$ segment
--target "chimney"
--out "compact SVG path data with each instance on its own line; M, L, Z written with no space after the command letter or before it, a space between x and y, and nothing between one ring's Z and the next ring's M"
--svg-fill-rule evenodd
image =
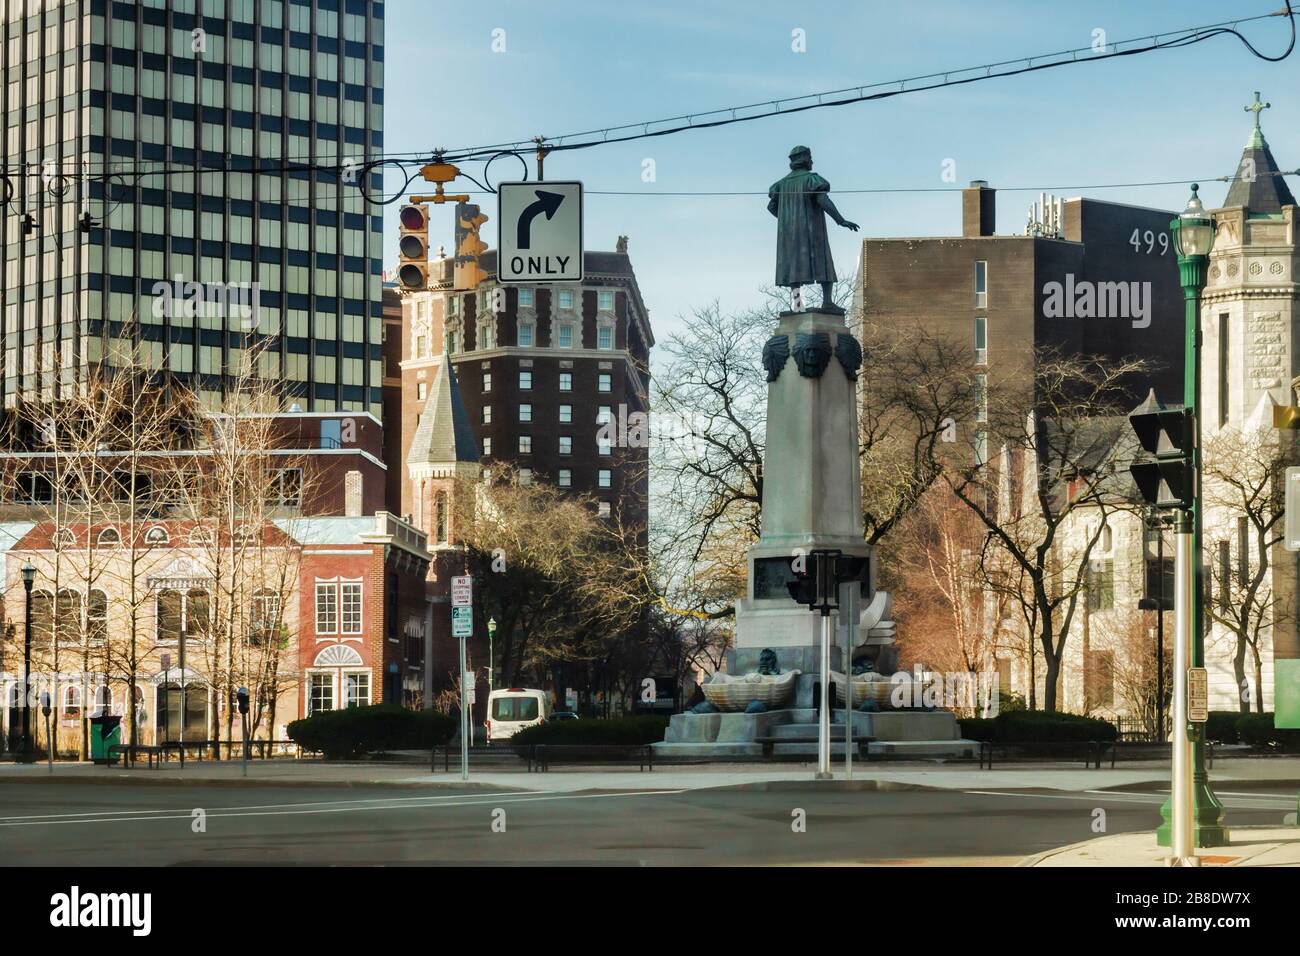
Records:
M348 517L358 517L363 515L363 477L359 470L350 470L345 474L344 497L344 514Z
M962 190L962 237L966 238L992 236L995 230L995 199L996 191L988 187L988 182L983 180L973 180L968 188Z

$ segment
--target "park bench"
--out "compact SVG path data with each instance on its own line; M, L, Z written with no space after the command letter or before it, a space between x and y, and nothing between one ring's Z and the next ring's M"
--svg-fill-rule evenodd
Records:
M146 755L150 769L155 769L155 757L157 757L160 765L164 756L161 747L152 745L132 744L115 744L108 747L108 757L107 766L113 766L119 757L123 758L123 768L133 766L141 755Z
M1005 760L1010 751L1015 757L1031 757L1036 751L1041 759L1063 758L1078 759L1081 753L1085 766L1100 769L1105 748L1114 746L1111 741L1041 741L1033 742L1013 741L1009 742L989 741L980 741L979 760L980 769L992 769L995 750L1000 750Z
M1120 741L1116 742L1103 742L1102 747L1110 751L1110 768L1114 768L1117 755L1122 752L1128 753L1132 759L1162 759L1171 755L1171 747L1169 743L1129 741ZM1213 764L1216 741L1208 740L1205 744L1207 769L1213 769Z
M639 744L539 744L531 746L532 754L529 760L529 771L548 772L552 763L581 763L630 761L635 756L641 771L653 771L653 746Z

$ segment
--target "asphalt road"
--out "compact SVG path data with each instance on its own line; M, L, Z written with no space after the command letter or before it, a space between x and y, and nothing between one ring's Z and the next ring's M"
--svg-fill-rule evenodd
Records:
M1149 830L1159 822L1159 792L959 791L848 791L802 783L773 790L699 790L642 792L415 794L410 789L298 787L161 787L69 783L17 784L0 788L0 865L72 865L505 864L601 865L924 864L958 865L1011 864L1033 853L1092 838L1097 807L1105 811L1106 833ZM1233 784L1235 795L1224 797L1229 825L1276 824L1296 805L1293 791ZM805 811L805 831L794 833L795 810Z

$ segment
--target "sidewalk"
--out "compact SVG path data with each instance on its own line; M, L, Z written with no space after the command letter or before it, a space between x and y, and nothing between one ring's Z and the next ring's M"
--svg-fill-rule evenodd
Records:
M659 766L651 772L640 772L636 766L556 767L544 774L495 767L478 770L471 761L470 781L462 781L455 763L450 773L432 773L420 762L329 762L317 760L250 760L246 779L239 761L189 761L183 771L175 760L152 770L143 765L132 770L99 767L89 763L56 763L52 775L43 763L27 765L0 762L0 784L64 782L112 784L242 786L404 787L430 789L569 792L599 790L671 790L731 788L765 789L813 784L813 763L723 763ZM1168 763L1134 761L1115 768L1085 769L1076 765L1006 763L985 771L970 763L938 764L926 762L879 761L854 763L852 787L864 790L936 789L945 790L1057 790L1064 791L1149 789L1149 785L1169 782ZM1248 759L1217 760L1211 779L1219 786L1245 780L1300 790L1300 758ZM842 765L835 766L835 782L845 785Z
M1021 862L1019 866L1050 867L1164 867L1169 848L1156 846L1155 833L1143 832L1101 837L1036 855ZM1202 866L1300 866L1300 827L1231 827L1231 845L1197 850Z

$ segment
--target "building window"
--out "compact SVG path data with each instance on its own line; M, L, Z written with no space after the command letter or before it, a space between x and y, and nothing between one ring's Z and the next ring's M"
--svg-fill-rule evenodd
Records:
M609 456L611 453L611 444L610 439L606 436L601 434L597 436L597 447L598 455L603 456Z
M608 488L612 487L612 469L600 469L598 472L598 488Z
M491 424L492 420L492 406L488 405L484 405L481 410L481 420L483 424Z
M564 392L572 391L572 372L561 372L559 375L559 391Z
M495 336L495 324L490 320L486 320L479 323L478 328L478 339L476 344L478 349L486 350L494 348Z
M121 540L119 532L114 528L103 528L97 536L96 543L98 547L105 548L115 548L120 546Z
M177 643L182 633L189 639L202 638L208 630L209 604L207 591L200 588L191 588L184 592L176 589L162 589L156 597L156 616L157 638L160 643Z
M333 674L313 673L311 677L309 700L309 713L313 714L334 709L334 693Z
M1088 611L1104 611L1114 608L1114 562L1110 560L1095 560L1090 563L1087 579Z
M491 455L492 451L492 440L490 436L485 436L482 440L482 452L485 457Z
M435 496L435 539L438 544L444 544L448 542L449 517L448 508L448 494L444 491L439 491Z
M1114 706L1114 667L1113 652L1108 650L1088 651L1085 684L1085 710L1089 711L1097 708Z
M370 705L371 695L371 676L369 672L343 673L344 701L344 707L363 707Z
M146 530L144 537L144 542L147 546L154 547L166 546L169 542L169 536L165 528L161 526L153 526Z
M87 637L91 643L101 644L107 640L107 617L108 609L107 594L102 590L94 589L89 592L87 604Z
M596 424L603 425L610 423L612 419L612 411L611 406L598 406L596 418Z
M424 401L427 393L427 386L425 381L417 382L416 388L418 401Z
M521 468L518 472L518 483L522 486L528 486L532 484L532 470L528 468Z
M572 436L559 436L559 454L566 456L572 454Z
M534 308L534 291L530 288L522 288L518 290L518 307L523 308Z
M987 431L983 429L976 430L975 441L975 463L976 467L982 467L987 464L988 458L988 436Z
M518 420L521 422L532 422L532 407L531 403L521 403L518 408Z
M1219 314L1218 331L1218 364L1219 368L1218 385L1218 406L1219 428L1228 425L1230 404L1229 397L1230 362L1229 323L1229 314L1225 312Z
M559 487L566 488L571 487L572 481L572 471L569 469L559 469L557 482Z
M255 646L261 646L279 630L281 602L279 594L269 589L262 588L255 591L252 597L249 623L250 627L250 643Z
M1237 582L1240 588L1246 588L1250 581L1250 532L1249 519L1245 516L1238 516L1237 521L1237 535L1238 539L1237 552L1238 559L1237 566Z
M64 690L62 697L62 712L64 720L80 720L82 711L81 700L81 689L74 685L67 685Z
M986 422L988 418L987 374L983 373L977 373L975 377L975 395L977 402L976 422Z
M486 393L491 391L492 387L492 375L489 371L482 374L482 391Z
M611 513L611 504L608 500L603 500L598 503L598 516L603 517L609 517Z
M978 366L987 364L987 317L980 316L975 318L975 362Z
M337 605L338 585L334 583L325 583L317 582L316 587L316 634L337 634Z
M301 469L295 468L277 470L272 473L267 498L267 504L273 507L298 507L301 502L301 494L302 478Z
M518 437L518 451L522 454L530 454L532 449L532 437L529 435L522 435Z
M561 404L559 407L559 415L558 419L560 423L572 423L572 406L567 404Z
M533 374L531 370L519 371L519 386L520 390L532 390Z
M560 290L558 293L558 308L562 310L572 310L574 307L574 295L572 290Z
M557 347L570 350L573 346L573 336L574 328L572 324L566 323L562 323L558 325L557 343Z
M360 635L362 631L362 582L358 580L348 581L337 580L333 581L316 581L316 634L327 634Z
M612 391L612 375L609 373L599 373L598 378L598 391L604 393L608 393Z
M517 343L519 347L533 347L535 338L533 322L520 322L517 326Z
M612 312L614 308L614 292L611 290L600 290L598 293L598 310L604 312Z
M602 324L598 327L597 334L597 348L603 350L608 350L613 348L613 336L614 330L612 325L607 324Z
M987 307L987 261L978 259L975 263L975 307L982 309Z

